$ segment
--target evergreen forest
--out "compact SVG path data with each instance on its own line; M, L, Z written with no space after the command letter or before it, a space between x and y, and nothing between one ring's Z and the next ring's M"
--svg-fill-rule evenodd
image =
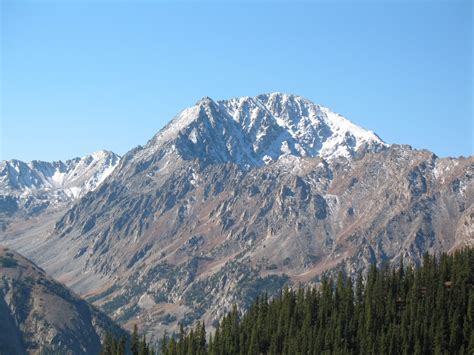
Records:
M215 331L208 335L203 323L199 323L187 332L181 327L180 333L164 337L155 350L147 343L145 338L138 336L136 327L128 345L107 335L101 354L131 354L135 355L160 354L172 355L209 354L427 354L474 354L474 249L470 248L450 254L443 254L437 258L426 254L420 268L405 267L402 261L398 267L384 266L380 268L372 266L365 277L348 278L341 271L336 278L323 276L317 288L284 289L275 297L259 296L245 313L240 313L236 306L221 319Z

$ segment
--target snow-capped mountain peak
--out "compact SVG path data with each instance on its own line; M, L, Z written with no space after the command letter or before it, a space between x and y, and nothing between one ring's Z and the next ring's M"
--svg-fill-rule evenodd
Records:
M151 156L164 149L176 150L183 159L205 159L209 161L222 162L231 161L240 165L258 166L266 164L288 154L298 157L308 156L312 157L319 156L329 160L338 157L352 158L361 147L371 151L375 151L387 146L376 134L358 126L342 116L299 96L276 92L252 97L244 97L215 101L208 97L204 97L193 106L182 111L150 141L140 155Z
M114 153L107 151L98 151L84 157L64 161L47 162L35 160L28 163L17 160L0 161L0 192L16 195L28 195L40 191L44 192L51 191L69 198L77 198L96 188L103 182L105 178L111 174L120 161L120 157Z

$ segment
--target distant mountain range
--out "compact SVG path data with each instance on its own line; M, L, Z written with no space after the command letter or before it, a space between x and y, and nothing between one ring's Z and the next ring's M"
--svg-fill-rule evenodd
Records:
M4 162L0 166L0 242L11 246L23 253L126 327L136 323L151 336L160 336L164 330L173 331L182 319L187 325L198 319L204 319L209 326L234 303L246 307L259 292L276 293L284 284L301 285L317 284L322 272L340 270L353 274L366 270L369 264L398 260L403 256L407 262L420 263L423 253L447 251L474 244L474 157L441 159L429 151L413 149L404 145L388 145L374 133L360 127L328 109L298 96L274 93L221 101L205 98L180 113L144 146L132 149L120 159L112 153L103 153L105 158L82 164L80 179L74 179L74 169L37 169L35 164ZM40 208L31 208L28 199L44 201ZM51 166L67 166L61 162Z
M0 161L0 190L2 194L0 198L0 213L11 215L17 212L37 213L49 207L56 207L61 204L70 202L97 188L114 169L120 161L120 157L112 152L100 151L84 157L72 159L65 162L60 161L54 162L33 161L28 163L17 160Z

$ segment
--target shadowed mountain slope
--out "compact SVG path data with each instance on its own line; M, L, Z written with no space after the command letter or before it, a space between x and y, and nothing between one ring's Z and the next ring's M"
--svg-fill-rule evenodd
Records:
M97 354L100 349L101 338L109 331L119 336L126 333L115 324L109 318L74 294L62 285L47 276L43 270L17 253L5 247L0 247L0 354L29 354L51 353L74 354Z

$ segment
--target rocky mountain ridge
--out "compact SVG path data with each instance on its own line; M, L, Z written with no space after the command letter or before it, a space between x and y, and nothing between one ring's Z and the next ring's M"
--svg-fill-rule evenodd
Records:
M127 160L134 159L140 161L145 165L152 159L155 163L164 157L176 155L185 160L199 159L207 163L234 163L242 167L258 167L277 160L282 156L313 157L318 156L328 160L342 156L348 158L355 156L358 150L364 148L370 151L377 151L387 146L377 135L354 124L342 116L299 96L278 93L216 101L208 97L204 97L193 106L182 111L167 125L150 140L146 146L132 150L127 156Z
M408 146L387 145L373 133L358 127L331 111L297 96L276 93L222 101L205 98L179 114L144 146L135 148L126 154L112 174L97 188L76 201L67 212L50 219L48 228L23 230L13 224L0 235L8 244L25 253L48 271L126 326L137 323L152 336L160 336L165 329L176 330L179 320L189 324L198 319L204 319L209 326L234 303L245 307L260 291L275 292L284 284L296 285L317 283L321 274L329 270L343 270L350 274L365 270L372 262L397 261L402 255L408 262L419 263L424 252L438 252L473 244L474 198L474 157L440 159L430 152L415 150Z
M88 192L97 188L113 171L117 166L120 160L120 156L108 151L99 151L85 157L68 160L64 162L60 161L52 162L34 161L27 163L17 160L0 161L0 212L4 217L19 213L25 215L34 215L48 208L61 206L69 203L83 196Z

